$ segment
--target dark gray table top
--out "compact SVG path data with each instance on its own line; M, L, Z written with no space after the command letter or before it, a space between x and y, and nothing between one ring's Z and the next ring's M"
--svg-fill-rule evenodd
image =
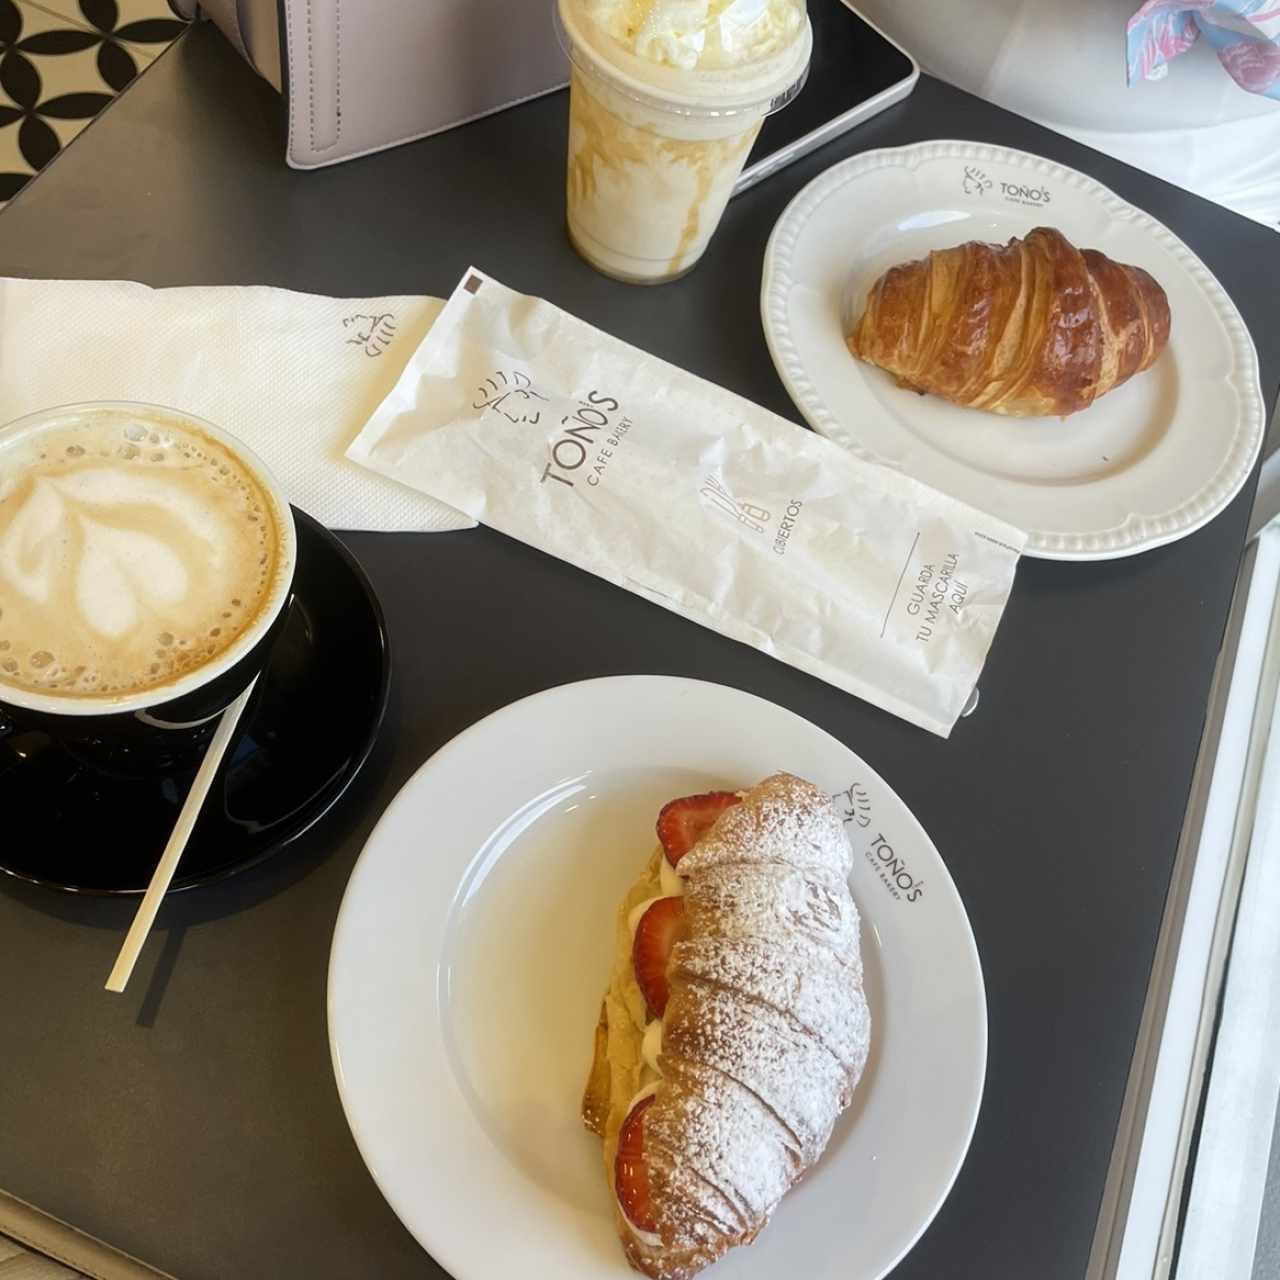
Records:
M1084 1274L1253 486L1224 514L1184 542L1130 559L1088 566L1026 561L982 682L982 707L944 743L795 671L493 533L348 537L384 599L398 661L389 720L371 766L341 808L292 854L231 882L171 901L124 999L100 990L131 909L0 885L0 999L6 1030L0 1109L0 1186L187 1280L228 1276L348 1280L440 1275L378 1197L344 1124L328 1060L324 996L329 938L343 888L366 833L401 783L436 747L485 714L528 693L583 677L626 672L677 673L744 687L796 710L850 744L899 790L941 848L971 915L987 978L991 1065L974 1145L949 1201L894 1280L1008 1276L1077 1280ZM205 29L182 40L0 217L0 273L41 276L137 278L153 284L264 283L343 295L447 291L471 263L795 419L767 356L758 320L759 261L770 228L793 193L829 164L860 149L949 135L1025 147L1088 171L1168 224L1202 256L1237 302L1258 344L1269 397L1280 383L1280 302L1263 264L1277 255L1275 234L928 78L910 100L734 202L704 264L682 283L646 292L609 283L576 260L561 234L565 104L551 98L417 145L322 172L295 174L282 165L281 104Z

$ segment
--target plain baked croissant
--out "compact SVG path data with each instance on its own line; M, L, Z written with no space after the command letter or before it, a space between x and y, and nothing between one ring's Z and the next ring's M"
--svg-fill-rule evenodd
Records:
M1153 364L1169 340L1170 314L1166 292L1143 268L1117 263L1098 250L1077 250L1056 229L1038 228L1002 247L973 241L891 268L871 287L862 316L846 339L852 354L893 374L901 386L938 396L959 405L1017 417L1072 414Z
M657 828L662 845L623 902L617 921L617 953L596 1033L595 1059L583 1100L583 1121L601 1136L620 1238L631 1265L657 1280L686 1280L736 1245L753 1241L786 1191L819 1158L865 1067L871 1019L863 994L858 915L847 884L853 853L829 795L793 775L777 774L745 793L718 792L676 800L662 809Z

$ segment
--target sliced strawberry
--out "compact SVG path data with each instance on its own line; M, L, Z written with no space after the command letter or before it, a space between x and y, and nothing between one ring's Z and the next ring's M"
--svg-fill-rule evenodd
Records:
M655 1098L652 1094L640 1101L628 1114L619 1132L619 1139L615 1162L615 1189L618 1200L624 1214L634 1227L643 1232L657 1233L657 1225L650 1196L649 1179L644 1160L644 1114Z
M633 947L633 966L637 981L652 1016L662 1018L670 995L667 974L671 953L674 945L689 935L683 900L678 897L662 897L653 902L640 918L635 933Z
M740 802L740 796L732 792L718 791L671 800L660 812L657 822L657 833L671 866L676 867L683 856L710 828L722 812Z

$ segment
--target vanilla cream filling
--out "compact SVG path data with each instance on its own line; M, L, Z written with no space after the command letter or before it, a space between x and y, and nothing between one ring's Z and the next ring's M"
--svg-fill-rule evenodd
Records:
M637 1022L637 1028L642 1032L641 1055L643 1063L642 1086L632 1099L625 1114L629 1115L639 1103L656 1092L662 1076L658 1063L662 1051L663 1023L660 1018L652 1018L643 1023ZM666 857L664 852L659 855L659 876L662 893L640 902L628 915L628 925L633 941L642 916L656 902L668 897L680 897L684 895L683 879ZM622 1216L632 1234L649 1248L661 1248L663 1243L657 1234L641 1230L627 1216L623 1209Z
M630 913L628 919L628 925L633 941L638 928L639 922L643 916L653 904L661 900L665 895L655 895L639 903Z
M684 895L683 879L678 872L669 862L664 853L660 860L659 874L662 896L679 897Z
M641 1055L646 1077L662 1077L658 1063L662 1042L662 1019L652 1018L643 1023L636 1022L637 1029L642 1033ZM641 918L652 905L666 897L683 895L683 884L675 870L671 868L664 855L661 861L664 882L670 876L676 892L652 897L638 904L629 915L628 923L633 940Z
M663 1035L663 1023L661 1019L651 1019L644 1029L641 1051L642 1058L647 1068L652 1071L655 1076L661 1077L662 1073L658 1063L658 1059L662 1051Z
M632 1234L640 1241L652 1248L662 1248L662 1243L660 1236L656 1233L644 1231L635 1225L622 1209L622 1216ZM656 1081L645 1085L636 1093L628 1107L626 1113L628 1117L638 1104L655 1093L658 1086Z

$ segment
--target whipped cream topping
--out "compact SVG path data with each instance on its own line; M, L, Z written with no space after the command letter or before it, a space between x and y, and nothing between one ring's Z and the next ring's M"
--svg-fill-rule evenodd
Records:
M805 0L581 0L588 15L624 48L646 60L685 70L718 70L753 63L780 52L796 39L806 19Z

